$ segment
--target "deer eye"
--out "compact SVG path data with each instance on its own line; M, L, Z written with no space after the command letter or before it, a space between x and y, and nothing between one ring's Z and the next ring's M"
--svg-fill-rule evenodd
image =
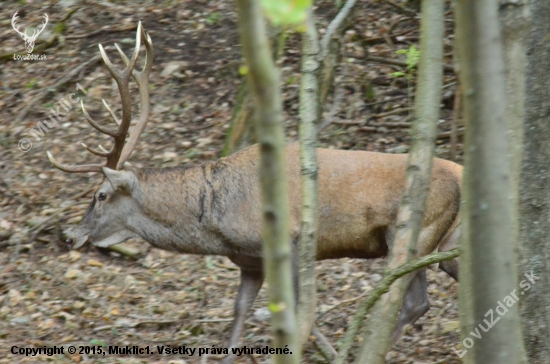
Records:
M105 193L99 193L98 197L98 201L102 201L106 200L107 196Z

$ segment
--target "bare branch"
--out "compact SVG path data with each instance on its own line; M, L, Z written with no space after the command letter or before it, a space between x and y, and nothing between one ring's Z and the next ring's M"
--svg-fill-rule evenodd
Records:
M348 0L342 8L338 14L331 22L327 28L325 34L321 40L320 44L321 48L319 59L321 61L327 56L329 48L329 44L333 36L339 33L339 31L344 24L344 20L348 17L351 12L356 4L357 0Z

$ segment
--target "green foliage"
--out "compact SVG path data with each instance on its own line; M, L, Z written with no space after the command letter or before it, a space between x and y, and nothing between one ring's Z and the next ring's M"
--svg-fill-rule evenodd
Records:
M419 62L420 55L420 51L413 45L411 45L408 50L400 50L396 51L396 54L406 54L406 72L402 72L400 71L391 73L391 76L396 77L403 77L407 80L408 88L408 99L409 107L412 107L413 103L412 101L413 89L412 85L414 80L414 76L416 68ZM411 132L412 128L408 131Z
M420 51L413 45L411 45L408 50L400 50L396 51L396 54L402 54L406 55L407 73L399 71L390 74L394 77L405 77L408 81L412 81L414 74L414 72L418 64L420 55Z
M209 25L213 25L216 24L219 19L220 19L221 15L219 12L212 12L205 20Z
M65 23L59 22L55 24L53 31L57 34L61 34L65 31L66 27Z
M404 77L405 75L405 73L400 71L395 72L391 73L392 76L395 77Z
M274 303L276 302L271 302L269 303L268 304L268 308L271 313L278 313L286 309L287 307L285 303L284 302Z
M411 67L416 67L418 64L420 57L420 51L413 45L411 45L407 54L407 62L410 68Z
M25 86L25 88L30 89L36 88L38 84L38 79L36 78L32 78Z
M248 66L244 65L241 65L238 70L239 75L244 76L246 76L248 73Z
M312 0L261 0L262 7L266 16L274 25L291 24L301 23L305 20L308 8L312 5Z

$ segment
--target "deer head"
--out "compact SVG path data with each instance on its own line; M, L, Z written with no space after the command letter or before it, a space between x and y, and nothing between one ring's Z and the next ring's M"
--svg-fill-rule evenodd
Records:
M69 173L83 172L99 172L104 174L104 180L94 195L92 201L78 227L70 233L67 243L76 249L80 247L90 240L97 246L107 246L121 243L135 235L124 229L122 222L117 220L127 217L132 209L137 207L131 196L137 186L137 179L134 173L130 171L123 171L122 167L131 154L148 120L149 108L148 82L153 60L153 51L151 39L139 22L137 29L135 49L130 61L116 43L115 45L126 67L122 70L117 70L106 54L103 47L99 44L99 49L105 64L111 75L116 81L121 96L122 114L120 121L103 99L102 102L118 127L114 128L101 125L92 119L85 109L81 100L81 107L86 119L96 130L113 138L114 144L110 152L104 149L98 150L90 148L82 142L82 146L92 154L106 158L105 164L69 165L58 162L48 150L47 154L49 159L56 168ZM141 111L140 118L130 134L129 130L131 121L131 98L129 88L130 77L135 80L139 88ZM138 72L135 68L142 38L146 49L146 61L142 70ZM117 216L113 216L108 212L113 210L126 212ZM128 142L124 142L129 133ZM120 208L112 208L116 204Z
M29 36L26 29L24 32L19 31L19 26L16 26L16 21L19 17L17 16L18 12L13 15L11 24L13 28L22 38L25 42L26 51L30 53L32 52L35 44L35 42L40 33L44 30L47 24L49 19L47 14L44 14L44 18L45 20L42 24L41 30L34 29L33 34Z

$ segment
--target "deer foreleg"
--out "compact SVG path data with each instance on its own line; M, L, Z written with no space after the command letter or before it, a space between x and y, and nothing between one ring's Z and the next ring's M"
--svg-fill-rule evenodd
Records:
M252 306L262 285L264 277L262 270L253 270L241 268L241 280L235 304L234 313L234 319L228 344L230 354L222 362L222 364L232 364L236 356L231 353L231 349L238 346L239 341L247 314Z

